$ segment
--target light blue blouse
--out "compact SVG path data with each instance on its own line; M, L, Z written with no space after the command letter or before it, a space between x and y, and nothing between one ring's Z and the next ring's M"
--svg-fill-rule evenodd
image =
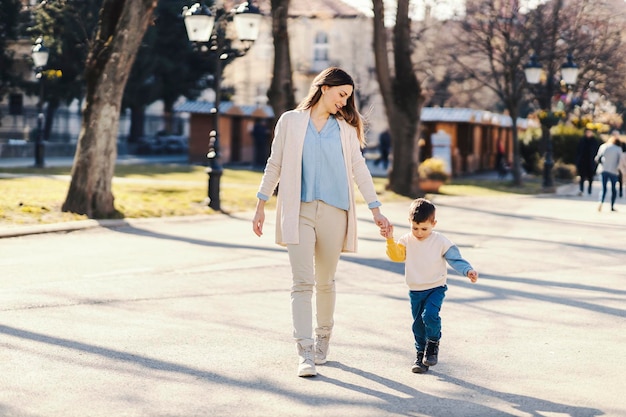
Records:
M320 200L330 205L347 211L349 207L349 191L341 142L339 123L331 115L319 133L310 119L303 145L301 202Z
M339 123L331 115L322 129L319 133L310 119L307 129L303 146L301 188L301 201L308 202L319 199L328 204L344 210L349 210L349 189L341 141ZM376 200L368 204L368 208L372 209L381 206L380 202ZM258 192L257 198L267 201L270 197Z

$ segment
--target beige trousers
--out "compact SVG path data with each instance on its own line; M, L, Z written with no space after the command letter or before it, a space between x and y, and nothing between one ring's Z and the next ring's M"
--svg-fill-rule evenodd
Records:
M334 313L336 296L335 287L335 273L345 239L347 226L347 212L320 201L301 203L299 219L299 244L291 244L287 246L292 272L293 283L291 293L291 303L293 326L293 336L298 344L305 346L313 345L313 320L312 301L313 290L315 286L316 304L316 334L330 334L334 324Z

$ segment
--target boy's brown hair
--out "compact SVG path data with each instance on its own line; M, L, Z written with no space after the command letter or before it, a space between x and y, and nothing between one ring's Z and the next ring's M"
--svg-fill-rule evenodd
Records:
M436 208L434 204L428 200L424 198L419 198L414 200L411 204L409 214L409 220L416 223L422 223L428 221L432 222L435 220L435 216Z

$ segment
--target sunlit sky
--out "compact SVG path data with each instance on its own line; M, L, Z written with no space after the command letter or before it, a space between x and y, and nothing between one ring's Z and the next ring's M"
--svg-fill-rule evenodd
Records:
M424 18L424 10L427 5L431 7L431 15L439 19L447 19L457 15L464 15L465 0L412 0L412 16L416 19L420 20ZM355 7L367 14L372 15L372 0L342 0L342 1ZM520 0L519 2L521 7L531 9L547 0ZM395 6L395 0L384 0L386 11L386 15L393 15L393 9Z

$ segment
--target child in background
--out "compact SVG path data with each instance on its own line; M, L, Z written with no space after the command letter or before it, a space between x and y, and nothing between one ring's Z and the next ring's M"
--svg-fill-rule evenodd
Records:
M408 285L413 319L412 329L414 336L417 356L412 368L413 373L423 373L438 363L438 351L441 334L441 319L439 314L447 288L447 263L459 273L469 278L473 284L477 281L478 273L461 255L457 246L442 234L432 231L437 222L435 217L436 207L428 200L421 198L412 201L409 213L411 232L405 234L396 242L393 236L393 226L390 225L387 229L381 228L381 235L386 238L388 258L396 262L405 262L405 278Z

